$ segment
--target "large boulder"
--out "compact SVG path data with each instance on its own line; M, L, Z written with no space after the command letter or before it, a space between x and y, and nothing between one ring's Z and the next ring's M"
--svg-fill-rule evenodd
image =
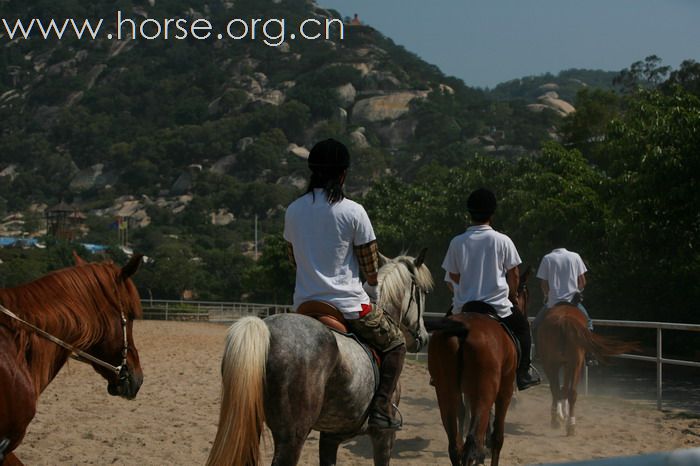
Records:
M545 106L554 111L561 116L566 116L576 111L575 110L574 106L567 102L559 98L558 94L555 92L548 92L538 98L539 103Z
M337 87L336 90L337 96L338 94L339 103L342 107L347 108L351 106L355 101L357 94L355 87L350 83Z
M302 146L298 146L297 144L291 143L287 148L287 152L305 160L308 159L309 155L309 150L306 148Z
M403 91L385 95L377 96L361 100L354 105L352 113L352 122L355 124L380 122L387 120L396 120L410 111L410 102L417 98L424 98L428 94L423 91Z

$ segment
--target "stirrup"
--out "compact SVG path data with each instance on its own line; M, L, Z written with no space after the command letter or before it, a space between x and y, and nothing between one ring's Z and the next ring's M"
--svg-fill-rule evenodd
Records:
M369 415L368 427L380 430L401 430L403 423L403 418L401 413L396 405L392 403L392 406L396 411L398 415L398 419L389 416L377 410L372 411Z

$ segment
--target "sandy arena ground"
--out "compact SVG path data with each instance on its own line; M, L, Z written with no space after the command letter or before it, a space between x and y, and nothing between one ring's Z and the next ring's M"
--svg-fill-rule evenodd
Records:
M109 465L191 465L204 464L216 431L218 416L220 383L219 370L226 328L217 324L141 321L135 325L135 341L140 353L145 380L137 399L130 401L114 398L107 394L105 382L88 366L74 361L65 367L41 397L38 412L23 443L17 451L18 457L28 465ZM618 399L579 396L576 437L566 438L563 430L554 431L549 428L549 391L544 385L524 392L508 413L505 442L502 453L502 463L508 465L535 464L547 462L609 457L700 446L700 418L677 413L655 411L651 406ZM446 438L441 424L434 391L428 384L427 367L410 361L402 374L403 394L401 405L406 425L398 434L392 465L449 465ZM341 446L338 463L345 465L372 465L369 438L360 437ZM317 432L312 432L304 450L301 465L317 465ZM266 458L270 457L270 445L268 441Z

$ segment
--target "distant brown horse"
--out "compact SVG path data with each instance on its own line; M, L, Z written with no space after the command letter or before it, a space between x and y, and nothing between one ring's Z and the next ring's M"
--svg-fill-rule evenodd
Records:
M551 417L551 428L560 428L560 421L566 420L566 431L569 436L575 434L575 406L577 398L577 388L584 363L585 353L589 352L602 361L613 355L638 350L638 344L625 342L595 334L588 330L586 317L574 304L560 303L548 310L537 330L536 341L536 349L549 382L552 396ZM559 373L563 367L563 386L560 386Z
M76 257L77 265L51 273L33 282L14 288L0 289L0 397L0 465L22 465L12 451L20 444L35 413L39 395L57 374L72 352L78 359L88 362L108 381L108 393L130 399L135 397L143 380L138 354L132 338L132 321L142 314L139 295L130 277L136 272L142 257L135 255L122 269L110 263L89 264Z
M452 327L434 332L429 342L428 357L428 368L434 383L442 421L448 438L450 458L453 466L483 464L486 453L486 437L489 426L491 408L496 404L491 439L491 466L498 466L500 454L504 439L505 417L513 394L517 365L517 351L514 343L497 320L484 314L468 312L448 317L456 324ZM530 268L521 276L518 291L518 309L527 315L528 290L526 282L530 272ZM464 400L468 400L470 426L464 443L464 425L468 415Z

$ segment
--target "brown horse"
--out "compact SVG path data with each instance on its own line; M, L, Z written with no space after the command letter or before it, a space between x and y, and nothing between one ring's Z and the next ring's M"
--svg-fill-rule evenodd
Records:
M569 436L575 434L575 406L577 398L577 390L586 352L593 353L598 360L605 361L609 356L638 350L638 344L623 342L588 331L586 318L574 304L560 303L548 310L537 331L535 345L549 383L552 396L551 417L551 428L560 428L560 421L566 420L566 431ZM563 367L563 386L560 386L559 373Z
M453 327L434 332L429 342L428 355L428 368L434 383L442 421L448 438L450 458L453 466L479 464L483 464L486 453L486 438L489 427L491 407L495 405L495 413L490 441L492 466L498 466L500 454L504 439L505 417L513 394L517 365L517 351L514 343L497 320L484 314L468 312L454 315L448 318L454 322ZM528 290L526 284L530 268L521 276L518 291L518 309L527 315ZM464 436L464 425L468 415L470 423L465 445ZM469 414L464 400L468 400Z
M132 338L133 320L142 315L139 295L130 277L135 273L141 261L141 256L135 254L123 269L109 263L89 264L76 257L76 266L51 273L33 282L14 288L0 289L0 414L0 465L22 465L12 451L20 444L35 413L39 395L57 374L72 353L79 359L89 363L108 381L108 393L131 399L135 397L143 380L138 354Z

